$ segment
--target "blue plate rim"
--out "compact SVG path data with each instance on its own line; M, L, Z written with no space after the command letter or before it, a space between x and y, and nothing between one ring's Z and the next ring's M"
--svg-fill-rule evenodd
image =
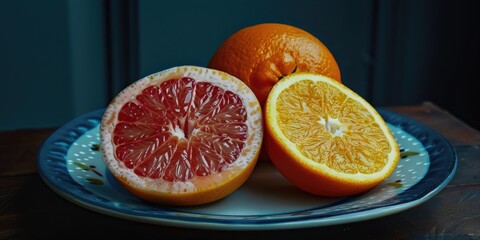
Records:
M207 218L202 214L183 212L166 207L148 205L158 211L159 215L148 215L136 213L123 209L114 208L105 204L106 199L92 200L83 196L81 192L74 192L67 186L57 183L48 173L55 172L66 173L65 158L63 157L68 149L69 145L84 133L98 125L105 109L101 109L81 115L62 126L52 133L42 144L38 155L37 166L41 177L46 184L59 195L78 205L94 211L121 218L136 221L166 225L213 229L236 230L254 230L298 228L330 225L371 219L388 215L402 211L418 205L426 201L442 190L454 176L457 166L457 157L454 149L445 137L429 127L404 115L382 108L376 108L386 122L400 128L415 137L425 145L428 138L436 140L436 145L426 145L425 149L429 152L432 164L443 164L439 166L442 171L429 171L433 168L437 170L437 166L431 166L424 178L416 184L397 196L411 196L402 202L395 201L395 199L389 203L344 213L334 213L318 215L313 214L307 215L298 214L298 217L265 219L254 216L250 218L241 217L237 218L226 218L222 215L212 215ZM77 187L83 188L67 174L59 181L69 181ZM55 161L59 168L52 169L47 165L47 161ZM442 152L436 153L439 143L443 147ZM423 181L427 178L436 180L433 184L429 181ZM170 214L173 212L183 213L179 216Z

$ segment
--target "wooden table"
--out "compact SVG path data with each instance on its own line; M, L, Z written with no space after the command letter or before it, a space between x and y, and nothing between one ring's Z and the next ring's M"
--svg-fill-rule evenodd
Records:
M480 239L480 133L432 103L427 102L416 106L391 107L389 109L409 116L424 123L445 136L455 148L458 158L458 168L454 178L441 192L423 204L402 212L385 217L366 221L334 226L288 230L264 231L218 231L159 226L124 220L94 212L73 204L52 191L41 179L36 171L37 152L42 141L56 129L32 129L0 132L0 239L26 239L81 238L123 236L137 236L141 238L182 239L311 239L341 239L345 238L376 239Z

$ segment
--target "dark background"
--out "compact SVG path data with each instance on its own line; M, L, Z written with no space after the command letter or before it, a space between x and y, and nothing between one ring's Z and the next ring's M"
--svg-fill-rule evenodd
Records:
M193 0L159 1L149 0L41 0L0 1L0 130L60 126L79 115L104 107L126 85L144 76L178 65L194 65L205 66L216 49L229 35L244 27L265 22L278 22L297 26L311 33L321 40L333 53L341 69L343 83L364 97L376 107L419 104L425 101L433 102L480 130L479 90L480 22L478 1L416 0L294 0L197 1Z

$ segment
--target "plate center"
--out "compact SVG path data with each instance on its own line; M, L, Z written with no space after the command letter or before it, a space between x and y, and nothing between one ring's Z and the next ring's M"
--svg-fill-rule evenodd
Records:
M287 181L275 168L271 162L259 161L252 175L242 187L224 199L211 204L194 207L168 208L178 212L211 215L234 216L279 216L283 214L310 214L313 210L317 214L324 213L328 214L332 213L356 211L369 208L377 204L391 199L418 183L425 175L430 165L429 156L423 145L415 138L401 129L388 124L402 151L411 153L401 159L394 173L386 180L368 192L358 196L347 198L327 198L311 195L300 190ZM66 158L68 172L74 181L87 190L113 203L116 208L155 209L155 205L147 204L129 193L118 184L108 171L103 161L100 150L99 126L87 131L70 146ZM157 209L163 209L159 205Z

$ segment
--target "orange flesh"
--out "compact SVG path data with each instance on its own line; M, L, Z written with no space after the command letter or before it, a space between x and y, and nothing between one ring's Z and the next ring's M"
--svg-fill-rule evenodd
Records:
M145 89L132 100L126 103L119 112L113 139L117 159L122 162L126 167L134 170L135 174L153 179L161 179L172 182L189 180L195 176L206 176L216 172L220 172L236 161L245 145L248 133L248 128L246 124L247 114L239 95L208 83L185 77L166 81L157 86L151 86Z
M380 127L366 110L360 104L327 83L304 80L294 84L280 93L277 102L276 108L278 112L278 125L288 139L293 142L303 155L312 160L326 165L330 168L340 172L351 174L360 173L366 174L378 172L386 165L391 148Z

